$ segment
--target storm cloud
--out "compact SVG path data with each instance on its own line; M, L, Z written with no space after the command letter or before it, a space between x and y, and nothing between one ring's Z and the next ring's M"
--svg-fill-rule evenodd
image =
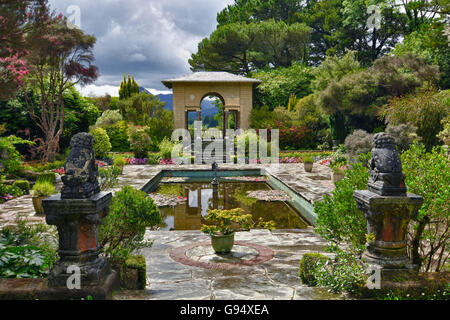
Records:
M183 75L190 72L188 61L192 53L196 52L198 43L212 32L217 25L216 18L217 13L228 5L235 1L232 0L98 0L49 0L51 8L71 19L77 12L69 9L79 8L79 20L81 27L86 33L94 35L97 39L94 51L96 60L95 64L100 68L101 75L94 86L90 86L83 91L90 90L94 93L101 93L102 89L109 90L119 86L124 74L134 75L139 84L149 89L160 90L168 90L161 83L162 79Z

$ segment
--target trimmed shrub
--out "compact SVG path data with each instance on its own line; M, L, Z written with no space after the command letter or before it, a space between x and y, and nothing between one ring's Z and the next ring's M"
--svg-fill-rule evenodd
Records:
M151 139L147 133L142 129L134 129L134 128L130 130L129 136L130 144L130 148L136 158L146 158L150 149L152 143Z
M17 180L13 182L13 187L17 187L21 189L25 194L29 194L28 193L30 189L30 185L29 181L25 180Z
M108 135L112 147L111 151L116 152L126 152L130 151L130 143L128 133L128 123L125 121L121 121L111 125L104 127Z
M100 159L107 158L108 154L109 153L111 149L111 145L107 132L102 128L96 128L89 133L93 135L93 136L95 140L94 143L93 147L95 152L96 158Z
M366 131L358 129L351 134L346 137L344 145L347 153L349 157L352 161L356 160L360 154L365 154L371 151L373 147L373 134L367 133Z
M361 156L358 162L354 163L351 168L345 171L345 178L335 184L335 188L332 192L332 196L324 195L323 201L314 202L314 211L317 215L317 221L315 231L319 233L323 238L337 246L343 243L348 243L356 247L365 245L367 232L366 221L363 214L357 207L353 195L354 191L367 189L367 185L369 177L369 171L367 167L367 163L370 158L370 153L363 157Z
M386 132L394 138L396 146L399 152L406 151L414 141L418 139L416 132L418 128L410 123L407 124L401 124L396 126L389 124L386 129Z
M299 272L299 276L302 282L303 283L310 286L315 286L317 283L314 275L313 270L327 263L330 259L322 254L316 253L305 253L302 257L300 263Z
M151 242L144 241L144 236L147 228L151 228L162 222L160 211L152 199L144 192L129 186L125 186L114 195L110 208L110 212L103 222L99 229L99 241L101 245L103 253L112 260L113 265L123 265L134 251L142 248L151 246Z
M331 292L335 293L346 292L354 294L359 294L365 286L368 277L366 274L366 267L357 257L354 251L343 251L339 250L335 259L329 263L319 264L311 270L313 281L317 286L328 287Z
M123 120L123 118L119 110L107 110L102 113L102 114L97 120L95 124L95 127L100 127L105 128L103 127L113 125L118 122Z
M177 145L177 143L171 141L167 138L165 138L160 142L159 147L160 153L162 158L165 159L171 159L172 157L172 151Z

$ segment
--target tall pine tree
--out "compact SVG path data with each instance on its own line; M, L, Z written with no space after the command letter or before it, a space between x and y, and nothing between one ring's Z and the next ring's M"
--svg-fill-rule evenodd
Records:
M121 100L129 98L134 95L140 93L140 87L134 78L134 76L130 77L130 75L128 75L128 79L127 79L124 74L124 79L121 83L119 91L119 99Z

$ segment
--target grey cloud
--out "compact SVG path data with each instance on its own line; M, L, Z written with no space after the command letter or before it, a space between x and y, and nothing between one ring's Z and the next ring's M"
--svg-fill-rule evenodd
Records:
M96 64L100 69L101 76L95 84L100 85L119 85L124 74L133 74L141 86L162 90L166 88L161 83L161 79L182 75L189 72L188 58L196 49L199 41L210 34L216 28L216 14L226 6L234 2L233 0L130 0L126 1L112 0L49 0L51 7L69 17L66 9L71 5L78 5L81 10L81 24L83 31L96 36L97 40L94 52L96 59Z

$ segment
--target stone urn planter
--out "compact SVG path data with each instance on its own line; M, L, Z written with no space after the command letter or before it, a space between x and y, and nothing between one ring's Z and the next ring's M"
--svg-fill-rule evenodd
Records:
M304 164L304 168L306 172L312 172L313 166L314 163L310 162L305 162Z
M35 213L39 215L43 215L44 214L44 210L42 204L42 200L46 198L47 198L47 196L43 196L41 197L32 197L32 201L34 209L35 209Z
M225 254L231 252L234 244L235 231L245 230L247 231L254 227L268 229L274 229L275 225L273 221L266 222L262 221L254 222L250 214L244 214L243 209L239 208L224 210L217 209L209 210L205 220L211 224L201 226L201 231L211 236L211 246L217 254Z
M343 179L345 175L343 171L337 171L333 170L332 177L332 182L335 183L342 180Z
M219 254L223 254L231 252L232 249L234 244L234 231L233 233L226 235L211 235L211 243L213 248L215 252Z
M314 159L312 157L308 156L307 156L303 158L304 168L306 172L312 172L313 167L314 163Z
M35 210L36 214L41 215L45 214L44 213L44 209L43 208L42 201L50 196L54 193L55 187L52 182L46 181L39 181L35 183L31 192L33 205Z

